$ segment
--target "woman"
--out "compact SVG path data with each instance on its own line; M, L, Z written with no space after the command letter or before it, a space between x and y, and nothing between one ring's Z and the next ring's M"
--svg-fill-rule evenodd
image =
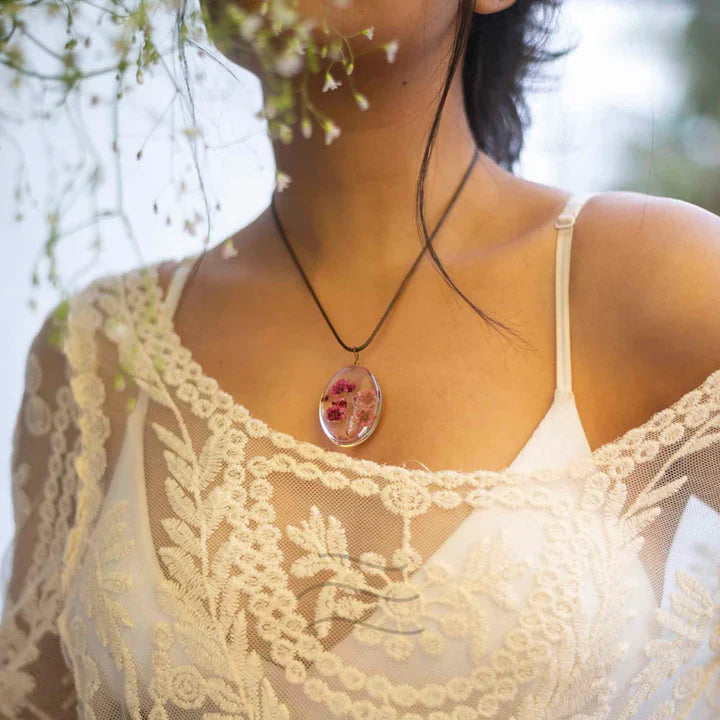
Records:
M532 52L530 11L550 2L433 2L367 3L331 15L348 36L366 27L400 42L395 63L379 52L359 56L352 75L373 103L361 114L354 96L316 77L309 96L343 131L274 146L277 162L293 181L253 223L202 256L103 279L73 298L62 353L49 342L50 321L31 348L13 465L17 537L1 638L0 705L4 717L329 719L337 717L445 720L465 718L710 718L716 712L718 652L720 341L720 218L687 203L633 193L583 195L521 179L510 172L521 146L520 81ZM441 223L431 256L448 274L438 276L418 248L412 195L420 171L428 235ZM225 52L260 75L257 58ZM302 14L322 16L324 2L308 0ZM435 142L430 162L425 154L428 131ZM496 342L507 333L522 343Z

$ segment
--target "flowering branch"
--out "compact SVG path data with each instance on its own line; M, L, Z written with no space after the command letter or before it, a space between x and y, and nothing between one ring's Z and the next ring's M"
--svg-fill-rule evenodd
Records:
M312 74L322 78L322 92L342 92L346 86L361 112L371 107L367 96L354 84L353 71L359 58L371 52L384 51L388 62L394 62L398 46L397 40L373 43L374 30L372 26L346 36L328 22L331 8L348 8L351 0L326 0L324 17L319 20L300 17L298 0L263 0L256 11L246 11L231 1L223 4L220 18L213 19L205 6L190 11L185 0L2 0L0 7L0 66L10 88L18 94L30 83L38 84L43 94L57 93L53 107L47 110L46 103L17 102L15 108L30 107L44 123L63 107L90 159L68 170L70 177L63 192L71 192L82 169L88 172L82 191L89 193L96 214L71 223L64 221L72 204L55 197L47 214L48 234L33 271L32 284L37 288L44 278L66 297L68 293L59 269L57 253L62 240L79 230L112 218L119 219L139 258L142 250L124 206L123 180L120 159L120 102L128 91L145 83L147 76L157 70L166 75L175 91L154 125L134 154L141 162L146 144L161 124L181 109L189 122L177 136L189 141L195 170L205 206L207 225L204 242L209 242L211 209L200 166L198 148L209 149L196 117L187 51L191 48L199 57L215 59L203 46L209 38L218 48L250 53L258 59L266 91L257 119L265 120L270 137L285 143L294 142L298 123L301 137L310 139L316 125L329 145L342 133L339 125L310 100L308 88ZM82 119L81 100L86 99L85 87L104 76L114 77L111 102L112 160L114 172L107 173ZM22 167L18 169L14 195L19 208L14 217L19 223L23 218L21 203L29 200L30 187ZM158 49L155 38L163 16L173 18L173 46L167 50ZM99 187L110 178L115 184L115 205L110 207L98 200ZM13 140L10 127L14 122L21 126L27 119L0 112L0 132ZM197 212L183 223L184 230L194 236L201 215ZM280 167L276 172L276 187L281 192L292 180ZM105 60L102 65L91 67L85 56L96 50ZM91 256L96 259L102 248L99 231L91 246ZM182 83L176 80L170 57L176 58L182 71ZM59 42L51 27L60 21L66 34ZM98 106L101 95L91 92L89 106ZM35 22L42 23L43 34L32 29ZM159 212L156 199L152 211ZM89 27L89 17L96 21Z

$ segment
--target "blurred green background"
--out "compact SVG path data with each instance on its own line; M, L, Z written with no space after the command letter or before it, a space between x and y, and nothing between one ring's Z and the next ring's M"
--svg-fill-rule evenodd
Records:
M690 13L689 21L670 36L656 30L653 41L663 45L665 54L682 69L684 79L677 108L671 113L655 116L653 138L637 137L627 142L624 166L626 171L615 184L615 189L636 190L640 187L652 195L673 197L694 203L720 215L720 0L687 0ZM648 32L653 33L654 27L650 15L647 24ZM658 5L665 4L665 0L657 0Z

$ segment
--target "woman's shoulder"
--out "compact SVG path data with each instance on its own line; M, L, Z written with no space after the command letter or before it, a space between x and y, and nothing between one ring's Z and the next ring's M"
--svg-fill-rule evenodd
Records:
M676 245L676 233L680 231L691 234L700 241L717 236L720 229L720 217L714 213L693 203L675 198L625 190L610 190L591 193L582 212L584 232L596 234L620 231L621 241L624 245L629 233L634 240L643 243L654 243L657 249L663 249L659 243L669 246ZM642 252L652 248L641 247Z
M69 383L71 378L93 365L99 370L107 370L107 359L130 337L139 337L140 325L157 324L161 326L164 321L166 297L161 278L181 264L183 260L163 260L105 273L81 283L42 317L28 349L26 357L27 374L33 375L34 368L42 368L44 377L56 386Z
M720 295L720 216L692 203L673 198L628 191L610 191L590 198L578 222L572 251L577 254L578 271L598 295L614 298L618 318L623 318L626 329L655 352L681 350L680 346L671 340L683 336L688 340L687 330L703 325L714 318Z
M591 197L579 217L573 244L572 271L578 312L585 318L592 318L592 330L584 337L595 353L621 368L623 377L630 382L635 378L653 388L653 399L663 407L720 367L720 216L692 203L673 198L628 191L609 191Z
M149 303L152 299L164 300L171 279L177 269L191 263L192 257L165 258L146 263L140 263L129 268L106 273L90 279L78 287L57 307L45 319L46 324L52 316L66 320L74 315L78 322L88 320L90 308L94 308L101 311L103 315L114 315L122 311L122 305L131 306L137 304L139 295L143 298L139 302Z

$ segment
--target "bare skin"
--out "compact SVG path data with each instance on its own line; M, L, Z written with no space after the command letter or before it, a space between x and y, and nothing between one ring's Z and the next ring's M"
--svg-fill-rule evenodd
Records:
M380 379L386 404L379 427L367 441L342 452L384 463L441 469L499 469L507 466L523 447L551 403L556 382L554 288L556 230L553 224L569 193L508 176L515 197L527 197L526 205L537 209L520 218L514 202L505 223L520 230L486 250L470 246L463 256L447 259L438 240L438 252L451 277L476 305L515 330L538 350L502 340L443 280L427 259L422 261L377 336L359 357ZM235 235L238 257L223 260L219 246L209 252L185 292L174 322L179 335L204 370L253 415L278 430L328 449L339 449L323 433L317 420L317 399L329 377L352 357L334 339L266 211ZM644 196L632 193L605 193L590 200L581 213L574 234L571 259L570 309L573 385L578 411L592 450L641 423L701 381L713 369L711 356L702 370L677 368L673 373L649 365L648 350L638 355L632 349L645 330L639 315L621 304L628 251L618 255L619 241L632 235L632 221L617 216L634 208L635 225L640 225ZM316 292L343 340L350 345L364 342L385 308L377 307L373 317L334 310L316 286ZM478 217L465 217L468 236L477 235ZM174 262L162 267L161 281L166 286Z
M509 464L547 411L555 385L554 259L556 231L553 225L570 192L518 178L483 153L434 245L451 278L480 309L517 331L536 351L503 340L444 282L427 257L423 259L378 335L359 357L379 378L386 402L380 426L367 442L342 452L391 464L420 461L431 469L498 469ZM278 167L292 175L292 184L275 199L283 226L311 284L345 344L361 345L371 333L421 248L415 224L413 199L425 138L436 105L454 29L455 4L429 0L408 3L354 3L350 11L332 10L330 22L349 35L374 24L376 39L399 38L401 49L392 65L378 51L359 57L353 80L371 99L371 108L363 114L356 106L338 65L333 71L347 86L323 94L321 76L309 87L312 100L343 127L342 135L327 147L318 127L309 141L298 135L292 144L273 143ZM268 209L235 236L239 256L224 262L218 249L209 252L185 292L176 320L180 336L204 368L235 399L274 428L324 447L337 449L318 428L317 398L333 372L353 358L337 343L284 246ZM640 312L627 269L643 262L647 241L628 248L626 238L653 231L647 212L648 197L628 192L593 198L583 210L574 235L571 272L571 324L573 383L580 415L593 450L641 422L692 381L675 373L668 383L658 383L661 368L652 369L635 348L646 314ZM431 232L469 165L475 145L465 113L459 77L456 73L443 114L426 184L426 221ZM513 3L476 0L475 12L498 13ZM325 0L306 0L301 9L304 14L322 18ZM231 59L258 73L257 59L239 54Z
M420 461L432 469L506 466L547 409L554 389L553 222L569 193L518 179L483 154L434 244L450 276L479 307L520 332L539 352L519 351L488 331L483 321L445 283L425 257L377 336L360 357L381 381L386 405L380 427L367 442L343 452L392 464ZM376 39L398 38L403 49L391 65L380 51L359 58L352 79L371 99L371 110L360 112L346 87L322 94L322 77L311 85L311 99L342 126L342 135L327 147L318 127L310 141L298 136L292 144L273 143L278 167L292 175L292 184L275 200L288 237L324 308L347 345L362 345L377 323L421 248L413 214L413 198L426 134L442 83L443 58L454 35L454 3L419 2L402 4L354 3L351 11L332 11L330 21L348 35L374 24ZM353 357L337 343L279 237L269 209L235 236L239 256L225 263L216 249L207 256L186 292L177 316L178 332L205 370L254 415L300 439L336 449L317 426L317 398L329 377ZM469 165L475 145L465 114L458 74L447 100L426 184L426 220L431 232ZM301 12L321 18L325 0L308 0ZM477 2L477 12L496 12L513 3ZM236 56L232 59L258 73L255 57ZM447 403L448 388L463 388ZM335 66L336 80L345 74Z

